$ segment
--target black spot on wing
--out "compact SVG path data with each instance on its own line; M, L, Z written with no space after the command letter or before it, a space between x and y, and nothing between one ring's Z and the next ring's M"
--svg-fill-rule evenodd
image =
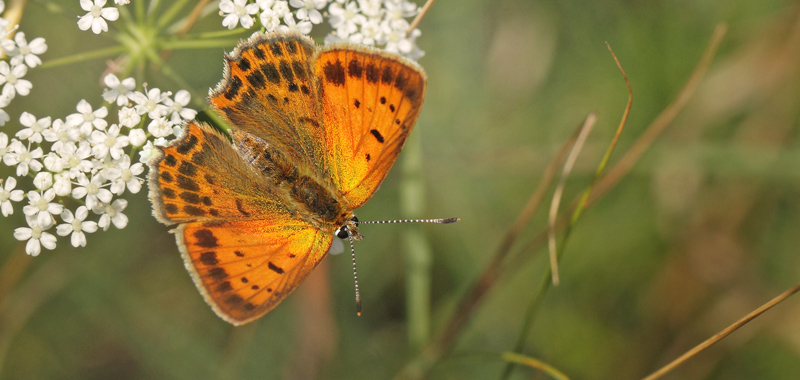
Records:
M231 100L236 97L242 87L243 84L240 78L234 75L228 82L224 96L226 99Z
M195 135L189 135L184 141L180 143L180 145L176 148L177 152L183 155L187 154L190 151L195 147L199 140L198 139Z
M284 274L284 270L273 263L272 262L268 262L268 268L278 274Z
M251 66L250 61L246 58L242 57L237 63L239 68L243 71L247 71L250 70Z
M273 63L269 62L262 65L261 70L267 79L271 82L275 84L279 84L281 80L280 75L277 69Z
M376 83L379 79L380 76L378 68L372 63L367 64L365 71L366 73L366 79L371 83Z
M381 77L381 82L385 84L389 84L393 82L394 78L394 74L389 66L387 66L383 68L383 69Z
M178 169L180 173L191 177L196 175L196 167L191 163L187 161L182 161Z
M323 68L323 72L325 77L325 80L337 86L343 86L345 82L345 71L342 65L341 61L337 61L333 62L327 62Z
M166 155L164 160L165 164L171 167L174 167L177 163L177 161L173 155L169 154L167 155Z
M214 266L219 263L219 261L217 257L216 252L212 251L207 251L209 252L205 252L200 255L200 261L205 265L210 266Z
M379 131L375 129L371 129L370 132L380 144L384 142L384 138L380 133Z
M282 60L279 65L280 73L285 80L290 83L294 83L294 77L293 72L288 62Z
M292 66L295 76L301 81L305 81L307 78L307 74L305 68L304 68L302 63L298 61L294 61L293 63L292 61Z
M210 230L206 229L201 229L194 232L194 236L197 240L197 245L202 247L211 248L217 247L218 243L216 238Z
M280 43L276 42L274 42L269 45L272 52L274 56L279 57L283 55L283 52L280 46Z
M266 82L266 80L262 72L258 71L253 71L253 72L247 75L246 78L251 85L253 87L257 88L261 88L265 86Z
M349 62L348 67L348 75L359 78L362 76L363 72L363 68L361 64L358 60L354 59Z

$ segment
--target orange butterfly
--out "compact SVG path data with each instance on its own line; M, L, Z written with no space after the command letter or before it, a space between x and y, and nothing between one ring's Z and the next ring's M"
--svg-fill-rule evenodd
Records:
M179 224L173 231L187 268L205 299L220 317L235 325L245 324L269 312L288 296L326 255L335 236L361 239L353 210L364 204L379 186L397 158L420 113L426 89L426 75L420 66L406 59L369 48L343 44L317 48L311 40L297 33L256 34L226 57L224 79L210 95L210 104L231 124L230 139L209 126L198 122L186 124L182 137L161 150L163 154L151 163L150 194L156 218L166 225Z

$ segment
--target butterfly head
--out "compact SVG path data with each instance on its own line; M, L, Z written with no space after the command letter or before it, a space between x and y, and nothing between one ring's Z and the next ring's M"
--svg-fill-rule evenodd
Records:
M347 239L351 238L355 240L361 240L363 236L358 232L358 227L359 221L355 214L351 214L353 215L339 228L333 233L341 239Z

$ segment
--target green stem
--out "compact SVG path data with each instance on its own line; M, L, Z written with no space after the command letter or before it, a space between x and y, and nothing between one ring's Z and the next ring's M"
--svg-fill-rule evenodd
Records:
M166 11L164 13L157 23L157 29L162 29L166 25L172 21L175 17L182 9L186 4L188 0L179 0L174 2L170 8Z
M224 48L229 48L230 46L234 46L240 41L232 39L215 39L213 40L176 40L166 41L161 44L160 47L165 50L192 49L215 48L223 47Z
M127 47L120 45L110 47L82 53L46 61L39 67L44 68L50 68L88 61L100 58L109 57L123 53Z
M419 224L410 224L407 229L405 244L407 263L406 287L407 299L408 336L411 347L415 350L419 350L429 338L430 330L430 305L431 271L432 254L430 245L425 237ZM403 181L401 185L401 206L403 217L411 219L420 218L424 204L424 187L422 157L422 147L419 134L410 136L404 149L403 170Z

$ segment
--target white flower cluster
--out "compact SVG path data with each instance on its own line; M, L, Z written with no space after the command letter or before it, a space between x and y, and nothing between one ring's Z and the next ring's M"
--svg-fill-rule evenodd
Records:
M327 18L332 30L325 38L325 43L344 42L380 47L386 50L415 60L423 56L424 52L415 43L420 34L419 28L409 32L410 25L408 19L418 14L418 5L407 0L257 0L220 0L219 7L223 26L232 29L239 25L249 29L255 25L254 17L258 17L263 28L268 32L294 30L306 35L310 33L314 25L322 23L323 19Z
M17 25L11 27L8 19L0 17L0 56L4 56L0 62L0 126L4 125L11 119L5 109L17 95L26 97L32 89L32 83L24 78L29 69L41 65L42 61L38 56L46 52L47 46L44 39L40 37L28 42L24 33L17 30ZM0 14L5 10L5 2L0 0Z
M15 229L14 238L27 242L26 252L33 256L39 255L42 247L53 250L56 246L56 237L47 231L54 227L58 236L70 236L71 244L76 247L86 245L86 233L93 233L99 228L107 231L111 225L121 229L129 222L123 213L128 201L120 197L126 192L138 194L144 182L143 174L145 166L157 153L156 145L165 145L168 138L175 138L181 131L180 124L197 116L195 111L186 107L191 97L184 89L174 94L154 88L144 91L136 91L134 78L120 79L109 73L103 80L107 87L102 97L117 110L118 123L108 123L109 109L105 106L96 108L84 99L79 102L75 112L62 119L39 118L25 111L20 117L21 128L12 139L0 131L0 158L5 165L16 168L16 177L0 178L0 211L4 217L14 213L14 202L29 201L22 209L28 226ZM16 187L23 179L31 179L32 189L25 191ZM131 162L137 150L139 154L138 162ZM76 205L74 212L66 207L70 204ZM92 212L98 220L87 220Z

